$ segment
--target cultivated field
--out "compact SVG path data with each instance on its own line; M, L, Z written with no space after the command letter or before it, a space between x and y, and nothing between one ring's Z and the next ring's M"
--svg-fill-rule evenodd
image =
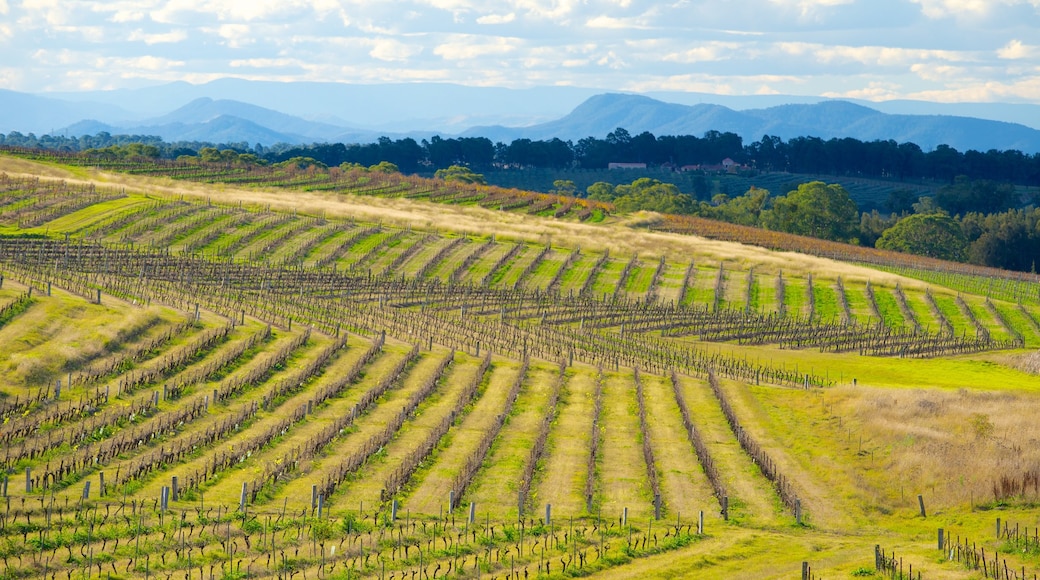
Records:
M1040 466L1036 348L1040 347L1040 294L1035 281L930 262L884 261L886 254L849 252L850 262L832 260L829 247L809 255L736 244L737 229L711 239L675 232L706 226L653 216L610 216L610 207L583 207L571 201L455 189L447 200L434 183L370 175L241 175L216 168L170 179L169 168L134 165L135 176L0 157L0 435L4 472L0 535L3 577L324 578L641 578L886 577L945 578L1032 577L1039 568ZM802 239L773 237L766 246L798 249ZM370 187L299 187L349 182Z

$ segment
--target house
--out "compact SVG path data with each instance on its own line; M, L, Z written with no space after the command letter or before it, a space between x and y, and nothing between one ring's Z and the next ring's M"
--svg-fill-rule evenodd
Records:
M647 163L639 163L617 162L608 162L608 169L647 169Z

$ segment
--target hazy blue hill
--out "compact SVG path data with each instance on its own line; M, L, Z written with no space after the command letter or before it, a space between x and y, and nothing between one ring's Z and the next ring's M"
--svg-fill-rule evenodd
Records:
M302 136L310 140L329 140L345 132L345 127L311 121L262 107L238 101L224 99L218 100L207 98L199 98L165 115L142 122L141 125L165 125L177 123L186 125L203 124L224 117L232 117L250 122L276 133Z
M476 124L524 125L560 117L587 98L604 91L596 89L569 87L537 87L522 89L491 87L472 87L446 83L411 83L353 84L330 82L298 82L288 83L225 78L198 85L178 82L143 88L77 93L56 93L52 96L69 100L92 100L112 103L145 116L158 116L200 98L241 101L310 120L338 119L335 123L377 132L409 133L420 131L458 133Z
M182 141L203 141L215 143L237 143L244 142L251 145L257 143L267 144L280 143L304 143L312 141L303 136L281 133L248 120L229 115L222 115L201 123L170 123L162 125L149 125L134 127L131 131L136 134L159 135L167 142Z
M25 93L0 89L0 132L5 133L16 131L26 134L31 132L40 135L48 133L83 119L102 119L112 122L131 116L126 111L116 106L92 102L78 102L74 103Z
M959 150L1018 149L1028 153L1040 152L1040 131L1019 124L965 117L936 115L890 115L856 103L835 100L808 104L791 104L739 111L718 105L701 104L685 105L664 102L638 95L610 94L592 97L558 120L526 127L479 127L467 131L467 135L493 135L495 140L508 141L517 138L545 139L553 137L576 140L589 136L601 138L618 127L623 127L633 135L646 131L659 135L690 134L700 136L711 130L740 134L746 142L757 141L764 135L778 136L786 140L797 137L810 136L824 139L850 137L865 141L890 139L899 142L914 142L927 151L946 143Z

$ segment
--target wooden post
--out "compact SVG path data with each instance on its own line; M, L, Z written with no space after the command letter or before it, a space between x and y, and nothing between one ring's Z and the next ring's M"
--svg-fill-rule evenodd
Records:
M919 494L918 497L920 509L920 514L922 518L926 517L926 513L925 506L923 499L923 495Z
M104 477L104 471L99 471L99 495L103 497L106 493L106 489Z
M655 494L654 499L655 520L661 520L661 514L662 502L660 494Z
M61 381L59 378L56 382L54 392L54 399L57 400L60 398L61 390Z
M722 514L724 521L728 521L728 496L723 496L722 501Z
M90 491L90 481L88 480L84 482L82 497L83 500L89 499Z
M171 476L171 494L173 502L179 501L179 485L178 476Z
M241 490L240 499L239 509L244 512L246 507L247 498L248 486L247 482L243 482Z
M396 499L392 501L391 510L391 523L395 522L396 520L398 508L398 503Z
M317 500L318 496L317 491L317 485L312 484L311 493L311 508L313 511L317 506Z
M795 499L795 513L796 521L797 525L802 525L802 515L801 504L800 499Z
M470 502L469 511L468 524L475 524L475 502Z
M26 466L25 471L25 484L26 494L31 493L32 489L31 472L31 468Z
M545 509L545 525L551 525L551 504L547 502Z
M801 576L802 580L809 580L809 566L808 562L804 561L803 560L801 570Z
M943 551L945 547L944 538L944 528L938 528L938 550Z
M699 512L697 531L698 535L704 535L704 514L703 510Z

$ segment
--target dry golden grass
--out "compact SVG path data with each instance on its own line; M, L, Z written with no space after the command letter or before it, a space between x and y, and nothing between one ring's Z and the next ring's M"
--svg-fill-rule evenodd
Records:
M1001 356L1001 362L1011 367L1033 375L1040 375L1040 351L1033 352Z
M873 484L877 495L892 504L913 508L918 493L924 493L932 505L941 508L993 502L993 482L1005 474L1019 479L1024 472L1040 468L1040 424L1036 420L1036 410L1040 401L1035 394L960 390L956 391L921 390L881 391L843 387L830 392L827 397L837 414L854 420L852 439L862 433L864 449L873 450L882 470Z

